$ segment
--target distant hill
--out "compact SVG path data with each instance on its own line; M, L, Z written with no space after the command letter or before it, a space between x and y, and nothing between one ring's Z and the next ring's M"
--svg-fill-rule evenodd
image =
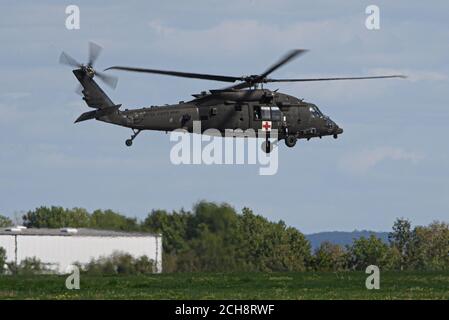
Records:
M364 230L360 231L356 231L348 232L335 231L327 232L322 232L306 235L306 237L310 242L313 250L317 248L322 242L327 241L336 244L343 245L341 246L350 245L353 241L353 239L357 239L361 237L368 237L373 234L382 240L386 243L388 243L388 232L377 232Z

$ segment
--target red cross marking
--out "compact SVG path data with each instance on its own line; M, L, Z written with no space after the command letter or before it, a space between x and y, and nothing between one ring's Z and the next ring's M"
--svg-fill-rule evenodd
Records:
M271 124L268 122L264 122L262 126L267 132L271 127Z

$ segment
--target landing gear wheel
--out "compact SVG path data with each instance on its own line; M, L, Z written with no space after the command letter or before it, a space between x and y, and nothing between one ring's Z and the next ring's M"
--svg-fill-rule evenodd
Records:
M273 147L271 141L268 140L262 143L262 149L265 153L269 154L273 149Z
M288 135L285 139L285 143L289 148L290 146L290 148L295 146L297 141L297 137L293 135Z
M133 141L138 135L141 131L142 130L132 129L133 130L133 134L129 140L128 138L125 142L126 146L130 147L131 145L132 147Z

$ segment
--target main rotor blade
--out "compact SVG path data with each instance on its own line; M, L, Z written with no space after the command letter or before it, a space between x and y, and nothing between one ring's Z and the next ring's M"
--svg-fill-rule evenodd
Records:
M397 78L407 78L406 76L402 75L386 75L384 76L375 76L353 77L343 77L321 78L310 78L288 79L265 79L265 83L272 82L298 82L317 81L324 81L345 80L353 80L372 79L376 79Z
M62 52L59 59L59 62L62 64L68 65L74 67L81 67L82 65L75 59L66 53L64 52Z
M387 75L385 76L377 76L355 77L343 77L321 78L310 78L288 79L263 79L259 82L267 83L276 82L300 82L319 81L323 81L346 80L352 80L375 79L398 78L404 79L408 77L404 75ZM254 86L252 83L243 82L223 89L224 90L238 90Z
M102 50L102 47L99 45L93 42L89 42L89 50L88 65L93 66L95 62L100 54Z
M95 71L95 76L96 76L109 86L114 89L116 88L118 82L118 78L114 76L106 74L101 72Z
M180 77L189 78L218 81L227 82L243 81L245 79L242 77L237 77L227 76L208 74L193 73L174 71L160 70L152 69L138 68L130 67L116 66L112 66L104 70L118 70L135 72L148 73L158 74L165 75Z
M301 49L296 49L289 52L276 63L274 64L257 78L262 79L283 65L287 63L298 56L306 52L307 52L307 50Z

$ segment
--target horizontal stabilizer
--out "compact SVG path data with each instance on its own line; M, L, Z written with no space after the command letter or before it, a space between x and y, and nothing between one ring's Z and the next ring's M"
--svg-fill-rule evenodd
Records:
M92 119L95 119L96 113L96 111L89 111L91 112L86 112L82 114L76 119L75 123L76 123Z
M75 123L98 118L104 116L112 114L118 111L118 110L121 106L121 103L120 105L116 105L109 107L88 112L86 112L82 114L76 119Z

